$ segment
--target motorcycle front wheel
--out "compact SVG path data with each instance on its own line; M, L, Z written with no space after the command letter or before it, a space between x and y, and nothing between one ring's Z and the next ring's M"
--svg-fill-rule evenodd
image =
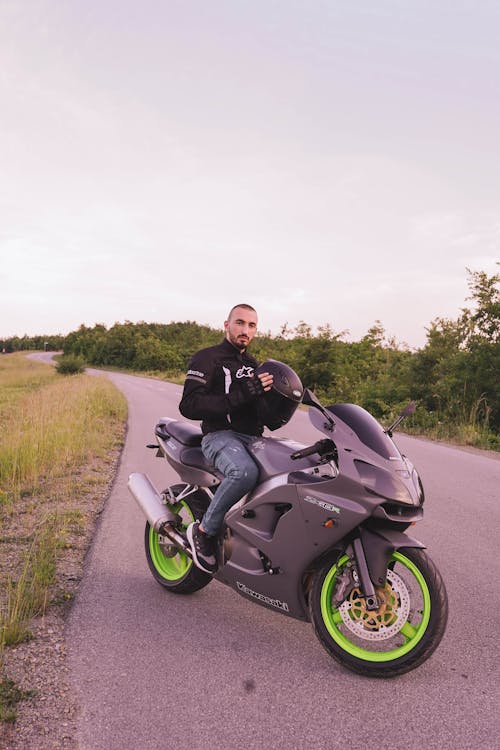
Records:
M352 585L344 600L340 602L338 595L340 584L344 585L352 562L348 555L343 555L335 562L328 562L316 573L310 594L309 603L311 619L316 635L330 655L348 669L362 675L376 677L389 677L403 674L421 665L438 646L445 632L448 610L446 589L438 570L423 550L406 547L394 552L388 565L386 584L375 589L381 606L376 610L368 610L358 587Z
M173 545L168 538L156 533L147 521L145 528L145 551L149 568L153 576L158 583L170 592L180 594L190 594L206 586L212 580L212 576L199 569L185 553ZM197 493L193 493L176 503L169 505L170 509L180 517L180 532L185 531L190 523L202 517L207 505L202 498L197 497ZM176 485L170 488L176 498L184 487L183 485Z

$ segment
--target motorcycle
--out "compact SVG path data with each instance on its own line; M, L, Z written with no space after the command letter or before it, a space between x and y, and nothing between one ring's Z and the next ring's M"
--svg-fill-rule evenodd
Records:
M191 522L202 517L222 476L207 462L200 448L202 433L196 424L162 417L155 428L157 456L166 458L182 480L159 493L144 473L131 473L128 487L147 518L145 530L145 550L150 571L159 584L173 594L190 594L203 588L215 578L249 600L287 616L312 623L315 634L329 655L349 670L371 677L389 677L403 674L426 662L444 636L448 613L447 593L440 573L420 542L406 534L408 528L423 517L424 492L419 475L408 458L399 451L391 436L398 425L415 407L411 403L387 430L368 412L355 404L322 405L311 390L305 389L302 403L309 407L309 419L323 437L310 446L279 437L255 437L250 451L260 471L257 487L228 511L217 547L219 570L213 577L194 565L185 531Z

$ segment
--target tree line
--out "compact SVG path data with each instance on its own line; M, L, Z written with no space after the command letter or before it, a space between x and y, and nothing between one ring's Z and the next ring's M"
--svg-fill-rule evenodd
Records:
M259 334L252 343L252 352L259 361L272 358L287 362L299 375L304 385L311 388L325 402L351 402L361 404L383 423L390 421L409 400L415 400L419 408L406 424L407 428L444 438L457 438L462 442L500 448L500 273L489 276L483 271L468 271L471 306L464 308L456 321L438 317L428 326L426 346L415 351L386 338L385 330L378 320L358 342L347 342L327 324L314 330L304 321L291 330L284 324L279 335ZM224 334L222 330L187 321L168 323L117 323L109 328L101 324L91 327L83 326L65 336L16 337L0 340L0 349L7 351L34 349L63 349L65 354L81 357L88 365L131 369L136 371L160 373L168 379L178 379L185 372L191 354L199 349L219 342Z

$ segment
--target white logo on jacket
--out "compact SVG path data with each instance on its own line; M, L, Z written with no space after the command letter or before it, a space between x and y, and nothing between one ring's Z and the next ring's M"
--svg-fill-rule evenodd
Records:
M252 376L254 372L254 368L250 366L242 366L236 373L236 378L252 377Z

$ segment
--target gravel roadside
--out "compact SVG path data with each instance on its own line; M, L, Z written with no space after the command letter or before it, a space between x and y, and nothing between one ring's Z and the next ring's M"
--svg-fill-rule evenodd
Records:
M44 615L30 621L31 640L5 650L5 672L21 690L35 692L32 696L17 703L17 718L14 724L0 723L0 750L77 750L78 745L75 739L79 708L69 688L65 633L67 616L84 573L86 556L92 542L99 519L111 491L122 451L117 448L109 460L99 468L104 479L93 491L78 499L78 506L85 520L83 527L70 538L68 548L62 552L57 565L57 581L51 592L52 601Z

